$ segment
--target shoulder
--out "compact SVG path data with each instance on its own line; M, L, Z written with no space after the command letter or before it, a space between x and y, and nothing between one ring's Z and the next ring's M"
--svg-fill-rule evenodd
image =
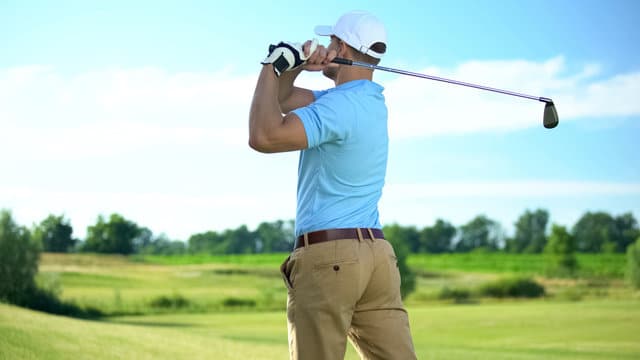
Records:
M352 103L355 101L367 101L371 96L375 97L382 94L384 88L380 85L369 80L355 80L337 86L331 89L325 90L317 93L316 102L326 101L327 102L335 102L340 103L342 100L348 103Z

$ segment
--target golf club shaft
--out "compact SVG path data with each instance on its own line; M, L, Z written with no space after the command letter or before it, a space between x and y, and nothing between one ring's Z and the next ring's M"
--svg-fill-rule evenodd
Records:
M529 95L506 90L499 89L475 84L455 80L429 75L392 68L374 65L342 58L334 58L332 62L337 64L358 66L361 67L406 75L448 83L458 85L505 94L508 95L535 100L547 103L552 103L552 100L548 98Z

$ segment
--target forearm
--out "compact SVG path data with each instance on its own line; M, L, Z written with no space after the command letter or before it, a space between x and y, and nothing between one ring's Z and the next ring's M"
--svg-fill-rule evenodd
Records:
M298 68L293 70L282 73L278 80L278 87L279 85L278 94L278 100L281 107L286 104L287 100L290 99L293 94L295 80L302 70L302 68Z

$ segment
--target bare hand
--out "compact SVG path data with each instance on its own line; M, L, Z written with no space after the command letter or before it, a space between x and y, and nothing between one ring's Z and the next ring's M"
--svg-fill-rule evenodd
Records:
M337 56L336 50L330 50L325 47L321 45L318 45L315 51L308 58L303 66L303 69L309 71L319 71L323 70L326 66L330 65L332 60ZM305 53L305 55L309 55L309 49L312 41L308 41L303 44L303 50Z

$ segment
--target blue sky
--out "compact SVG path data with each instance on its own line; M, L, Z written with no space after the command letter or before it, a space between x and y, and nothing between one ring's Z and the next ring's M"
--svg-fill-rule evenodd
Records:
M543 103L386 73L377 73L374 79L384 85L390 116L391 143L387 183L380 206L382 223L427 226L440 217L460 226L481 213L500 222L508 233L525 209L547 208L553 221L570 227L585 211L631 212L640 219L640 44L640 4L636 1L407 1L385 2L352 1L302 2L117 1L103 2L65 1L3 1L0 8L0 208L9 208L20 223L29 225L51 214L63 214L71 220L76 236L82 237L99 214L117 213L177 240L195 233L294 217L297 153L262 155L249 150L247 143L248 109L262 59L269 43L285 40L302 42L313 37L313 26L332 23L345 11L362 8L376 13L387 25L389 50L381 65L437 75L555 99L561 125L552 130L542 128ZM315 88L331 87L331 83L317 74L303 74L299 84Z

